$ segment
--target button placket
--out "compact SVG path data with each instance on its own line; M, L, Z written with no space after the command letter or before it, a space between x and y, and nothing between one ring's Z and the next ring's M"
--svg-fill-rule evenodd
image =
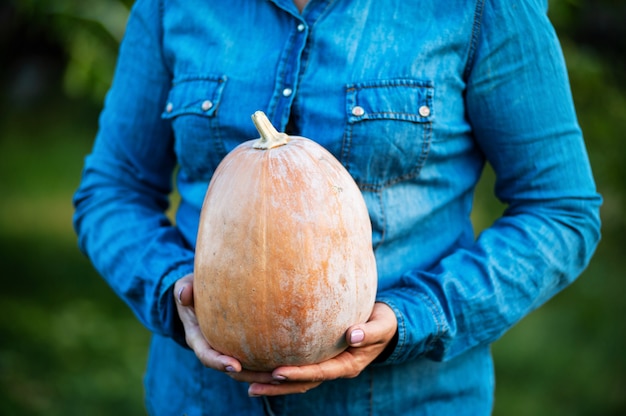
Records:
M288 98L292 96L294 92L293 88L289 86L285 86L282 91L282 95L284 98ZM307 26L303 23L301 22L297 24L296 28L297 32L298 32L303 35L307 28ZM297 78L297 74L296 74L291 78ZM289 81L288 83L285 79L287 85L289 85Z
M287 123L295 96L297 92L298 79L301 66L302 55L305 49L308 30L307 23L299 19L295 21L288 44L288 49L283 52L288 55L281 58L282 63L278 70L279 76L277 80L274 101L275 111L278 122L282 124Z

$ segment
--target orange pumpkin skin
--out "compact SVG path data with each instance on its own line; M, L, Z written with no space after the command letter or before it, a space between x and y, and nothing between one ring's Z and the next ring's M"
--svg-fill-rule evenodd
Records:
M254 148L255 141L244 142L226 156L215 172L206 194L201 215L196 250L194 280L195 310L202 332L214 350L238 359L247 370L270 371L281 365L301 365L318 363L338 355L346 348L345 332L349 326L367 321L373 308L377 285L376 265L371 243L371 227L366 206L358 187L343 166L323 147L304 137L289 137L288 144L265 150Z

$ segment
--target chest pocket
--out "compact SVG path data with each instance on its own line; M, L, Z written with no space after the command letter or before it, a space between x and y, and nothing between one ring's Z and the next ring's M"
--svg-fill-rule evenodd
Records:
M227 152L220 137L217 114L226 80L226 76L216 77L193 77L189 76L175 80L171 89L163 112L162 117L171 121L175 137L175 149L181 169L191 178L198 180L208 180L217 165Z
M430 82L410 79L393 79L353 84L346 86L347 124L341 155L341 160L363 190L378 190L397 182L417 177L428 155L432 133L434 87Z

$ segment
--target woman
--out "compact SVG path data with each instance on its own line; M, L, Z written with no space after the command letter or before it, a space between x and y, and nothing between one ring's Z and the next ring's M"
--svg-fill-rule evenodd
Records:
M518 321L572 282L587 264L599 239L599 196L596 191L573 105L559 43L547 16L545 0L422 1L362 0L260 1L138 0L132 11L114 79L101 116L99 132L75 198L75 224L81 247L103 276L154 334L146 378L146 403L150 414L306 414L480 415L492 412L494 381L490 344ZM316 139L344 164L360 187L369 209L379 280L377 302L370 320L345 331L350 348L334 359L313 366L276 368L271 374L245 371L237 360L214 351L199 332L193 308L193 257L200 207L213 171L224 155L242 141L257 137L249 115L262 109L280 130ZM486 161L496 172L495 194L508 206L500 219L475 238L469 217L474 189ZM181 198L174 226L165 217L173 172Z

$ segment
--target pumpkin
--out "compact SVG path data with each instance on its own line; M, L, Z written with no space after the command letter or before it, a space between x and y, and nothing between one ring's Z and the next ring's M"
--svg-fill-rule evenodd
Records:
M376 265L371 242L371 224L363 197L349 173L326 149L310 139L279 133L262 112L256 112L252 117L261 137L241 144L227 154L215 171L208 188L201 211L194 266L194 307L201 330L213 349L238 359L247 370L270 371L281 365L302 365L316 363L332 358L346 349L345 332L349 326L367 321L373 308L377 285Z

